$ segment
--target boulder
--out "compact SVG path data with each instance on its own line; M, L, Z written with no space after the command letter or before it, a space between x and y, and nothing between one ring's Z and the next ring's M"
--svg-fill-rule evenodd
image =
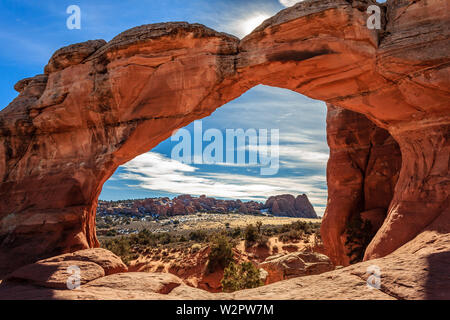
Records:
M70 253L42 260L42 262L49 262L72 261L86 261L95 263L103 268L105 275L117 273L127 272L127 266L122 262L121 258L117 256L110 251L102 248L95 248L91 249L80 250L73 253Z
M38 261L38 262L21 267L6 278L7 281L15 281L26 282L34 285L51 288L64 289L68 289L68 282L74 274L71 270L73 270L73 267L79 268L80 284L84 284L90 281L103 277L105 273L102 267L95 263L86 261L68 261L50 262Z
M309 275L314 275L329 271L334 270L334 266L328 257L322 254L311 252L294 252L296 253L283 254L279 254L268 257L268 258L258 266L263 269L268 273L265 284L268 284L287 279Z
M125 290L129 292L138 291L150 292L162 294L168 294L177 286L181 285L182 280L176 276L170 273L148 273L131 272L127 273L122 273L106 276L90 282L83 288L88 290L93 289L105 291L110 290Z

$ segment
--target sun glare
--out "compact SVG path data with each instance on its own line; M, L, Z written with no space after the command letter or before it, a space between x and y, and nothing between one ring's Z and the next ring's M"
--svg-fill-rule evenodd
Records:
M241 26L244 34L247 35L249 34L265 20L269 18L271 16L263 14L259 14L259 15L254 16L244 21Z

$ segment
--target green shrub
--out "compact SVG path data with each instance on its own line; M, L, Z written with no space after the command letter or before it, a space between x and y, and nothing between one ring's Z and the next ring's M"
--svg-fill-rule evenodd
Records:
M252 224L248 224L244 232L244 238L246 247L248 247L252 245L258 240L259 234L256 227Z
M214 272L218 268L225 268L232 262L233 256L233 250L232 244L229 238L221 234L214 237L210 245L210 249L209 258L207 265L207 271L210 273Z
M189 233L189 239L193 241L202 242L208 239L208 234L203 230L195 230Z
M224 292L231 292L244 289L255 288L263 285L264 283L260 278L260 274L258 269L250 262L244 262L239 265L231 262L227 268L225 268L224 273L223 279L221 281L222 287Z
M124 263L128 264L131 259L135 257L131 249L130 243L128 238L124 237L103 241L100 246L112 252L121 258Z
M105 236L109 236L112 237L117 235L117 231L115 229L111 229L107 231L105 235Z
M258 234L261 234L261 228L263 224L261 221L257 221L256 226Z
M269 248L269 241L268 237L263 235L259 235L259 236L256 242L257 246L261 248Z
M289 242L293 242L301 240L303 235L303 232L299 230L293 229L289 231L282 234L278 236L279 241L284 242L282 243Z
M234 239L240 238L242 234L242 232L240 228L241 227L238 227L230 231L227 232L228 236Z

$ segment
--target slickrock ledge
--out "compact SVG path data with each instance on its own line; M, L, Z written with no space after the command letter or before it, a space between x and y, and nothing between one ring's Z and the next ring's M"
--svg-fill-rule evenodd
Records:
M450 283L448 273L450 262L450 254L448 250L450 239L448 234L444 236L435 232L426 232L386 257L360 263L317 275L305 276L277 282L261 287L229 293L212 293L183 284L181 279L169 273L123 272L104 276L98 275L90 279L86 279L78 289L70 290L61 286L55 288L53 276L48 280L35 281L36 275L19 279L11 277L0 283L0 299L31 299L128 300L136 299L165 300L218 300L222 299L235 300L310 300L321 299L325 300L346 299L376 300L415 299L450 299ZM53 259L60 262L35 263L25 268L32 269L39 265L46 264L53 267L52 271L60 276L57 283L65 284L68 274L63 272L68 263L96 265L98 251L83 250L83 254L89 256L94 260L82 261L62 261L57 256ZM367 285L370 267L376 267L380 269L379 290ZM119 259L112 254L101 254L105 257L110 257L114 263Z

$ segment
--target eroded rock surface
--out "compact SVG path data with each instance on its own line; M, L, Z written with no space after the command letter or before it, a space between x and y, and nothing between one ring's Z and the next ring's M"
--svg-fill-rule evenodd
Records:
M321 233L328 256L333 260L336 265L348 265L350 261L348 249L345 244L347 239L347 227L352 219L370 220L375 228L374 232L378 231L385 220L398 178L402 160L399 146L387 131L377 126L363 115L358 113L329 105L327 117L327 137L330 153L327 169L328 201L327 207L321 228ZM380 215L376 221L363 214L374 209Z
M310 275L281 281L261 287L229 293L212 293L185 285L178 277L168 273L150 273L142 272L120 273L102 277L84 284L76 290L48 288L47 284L27 281L3 281L0 285L0 299L109 299L116 300L133 299L151 299L155 300L166 299L191 300L220 299L252 300L265 299L281 300L286 299L330 299L368 299L372 300L415 299L450 299L450 280L448 272L450 265L450 234L444 235L435 231L424 231L412 241L385 257L364 262L318 275ZM379 290L368 285L368 277L372 275L369 270L379 270Z
M118 166L147 151L171 135L172 131L208 114L258 84L283 87L326 102L335 107L359 112L388 132L398 144L402 155L402 164L392 199L377 196L379 182L393 178L369 179L371 169L358 177L361 181L334 180L332 168L357 162L331 159L329 165L329 201L322 231L330 256L336 261L344 261L346 256L341 238L343 227L355 204L353 200L357 192L364 203L357 211L372 209L365 204L389 201L386 218L365 253L365 260L386 256L417 236L427 227L446 235L450 230L447 224L435 224L449 215L450 94L449 59L450 37L448 0L387 1L382 30L368 30L366 9L373 1L316 0L302 2L277 14L241 40L197 24L169 23L142 26L123 32L105 45L101 40L60 49L51 59L44 74L24 80L15 85L20 95L0 113L0 276L36 260L99 245L95 233L95 209L102 186ZM340 192L353 197L350 204L339 201Z

